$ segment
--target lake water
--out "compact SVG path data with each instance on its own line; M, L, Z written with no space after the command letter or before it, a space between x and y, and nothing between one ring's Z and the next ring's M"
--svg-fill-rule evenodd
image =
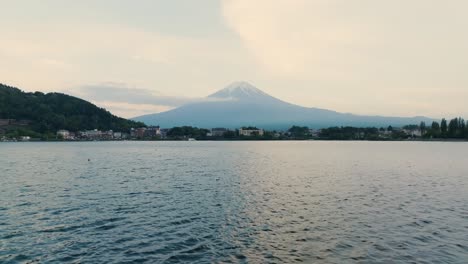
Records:
M248 263L412 263L468 263L468 143L394 142L196 142L88 142L66 143L0 143L0 263L30 262L49 263L126 263L130 262L157 263Z

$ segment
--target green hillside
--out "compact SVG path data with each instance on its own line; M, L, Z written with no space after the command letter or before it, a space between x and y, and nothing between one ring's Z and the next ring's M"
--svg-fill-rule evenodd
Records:
M84 100L64 94L58 93L49 93L45 94L40 92L28 93L0 83L0 119L8 119L25 120L29 121L27 126L17 127L2 127L2 130L8 132L15 130L27 131L42 134L54 134L57 130L62 129L73 131L87 130L89 129L110 130L128 132L131 127L140 127L145 125L141 122L137 122L118 117L112 114L104 109Z

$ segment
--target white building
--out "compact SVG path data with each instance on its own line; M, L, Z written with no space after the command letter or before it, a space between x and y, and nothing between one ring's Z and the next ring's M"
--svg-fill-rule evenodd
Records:
M68 139L70 136L70 132L67 130L61 130L57 131L57 137L64 139Z
M92 139L97 139L101 138L102 134L103 133L99 130L95 129L93 130L88 130L80 132L80 133L83 138Z
M408 135L412 137L421 137L422 135L422 134L421 130L417 129L413 130L407 129L402 130Z
M122 132L114 132L113 134L113 138L116 139L122 139Z

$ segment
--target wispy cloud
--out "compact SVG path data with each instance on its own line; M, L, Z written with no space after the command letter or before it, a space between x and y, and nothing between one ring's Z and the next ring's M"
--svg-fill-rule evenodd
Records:
M133 87L123 83L105 82L107 83L84 85L73 89L73 95L91 101L100 106L105 108L114 113L127 117L133 117L139 115L166 111L186 104L212 101L219 101L224 99L207 97L201 98L165 95L159 92L148 89Z
M198 101L202 98L195 98L172 96L164 95L158 92L147 89L132 87L122 83L114 83L110 82L108 83L85 85L77 88L77 95L89 100L96 101L118 102L132 104L158 105L161 106L177 107L189 103Z
M100 107L107 109L115 115L126 118L130 118L147 114L157 113L167 111L173 109L173 107L155 105L141 104L133 104L121 102L100 101L98 102L93 102Z

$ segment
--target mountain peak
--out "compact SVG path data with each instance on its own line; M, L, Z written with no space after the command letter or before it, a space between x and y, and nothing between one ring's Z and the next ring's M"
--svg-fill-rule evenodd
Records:
M224 88L210 95L209 97L216 98L242 99L255 98L269 96L265 93L251 84L247 82L243 81L238 81L232 83Z

